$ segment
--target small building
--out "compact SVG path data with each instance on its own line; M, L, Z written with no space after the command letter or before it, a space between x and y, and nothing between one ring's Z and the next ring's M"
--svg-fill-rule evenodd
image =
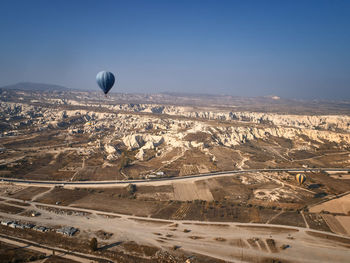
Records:
M40 232L44 232L43 233L48 231L48 228L47 228L43 226L36 226L32 228L35 230Z
M148 179L154 179L161 178L165 176L165 173L161 171L158 171L158 172L146 175L145 178Z
M59 229L55 232L60 233L61 233L68 236L73 236L78 230L77 228L66 226L67 227L63 227Z
M33 229L31 228L35 227L35 225L31 223L25 223L27 224L23 224L24 228L29 229Z
M153 179L157 178L157 175L153 174L149 174L144 177L147 179Z
M16 226L16 228L23 229L25 229L25 225L21 223L18 223Z
M8 226L12 223L13 223L13 221L7 220L2 220L1 223L1 225Z
M8 226L12 228L17 228L19 226L17 222L11 222Z

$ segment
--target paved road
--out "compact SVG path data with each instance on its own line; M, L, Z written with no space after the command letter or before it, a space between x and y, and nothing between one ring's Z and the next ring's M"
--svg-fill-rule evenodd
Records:
M58 181L36 180L29 180L4 178L0 178L2 182L12 183L24 185L42 186L46 187L59 186L69 186L73 187L77 186L94 187L104 187L116 185L131 184L152 184L152 182L166 182L170 183L174 181L194 179L198 179L208 177L228 176L233 174L237 174L257 172L310 172L329 171L350 172L350 168L286 168L284 169L255 169L237 170L217 172L185 176L164 178L150 179L129 180L99 181Z

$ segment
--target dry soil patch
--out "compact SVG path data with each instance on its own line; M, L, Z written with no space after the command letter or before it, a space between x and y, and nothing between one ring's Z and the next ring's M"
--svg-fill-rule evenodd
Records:
M310 212L315 213L320 213L322 210L327 211L333 213L338 213L347 214L350 210L350 194L349 194L342 197L331 200L315 206L311 208L310 207Z

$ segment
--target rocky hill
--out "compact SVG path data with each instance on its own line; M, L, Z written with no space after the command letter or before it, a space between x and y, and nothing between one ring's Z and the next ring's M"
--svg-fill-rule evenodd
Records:
M27 91L68 91L69 89L65 87L59 85L49 84L40 83L26 82L22 82L11 85L7 85L7 86L0 87L0 89L18 90Z

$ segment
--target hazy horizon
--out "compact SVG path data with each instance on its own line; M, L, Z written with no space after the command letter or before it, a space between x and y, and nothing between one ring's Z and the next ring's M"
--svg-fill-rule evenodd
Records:
M102 1L18 1L5 1L1 2L4 13L0 20L2 39L0 46L0 87L21 82L35 82L61 85L71 89L99 90L95 80L96 73L106 69L116 74L116 83L111 92L134 93L162 93L167 92L201 94L211 94L253 97L276 95L284 98L307 99L350 99L350 5L348 1L179 1Z

